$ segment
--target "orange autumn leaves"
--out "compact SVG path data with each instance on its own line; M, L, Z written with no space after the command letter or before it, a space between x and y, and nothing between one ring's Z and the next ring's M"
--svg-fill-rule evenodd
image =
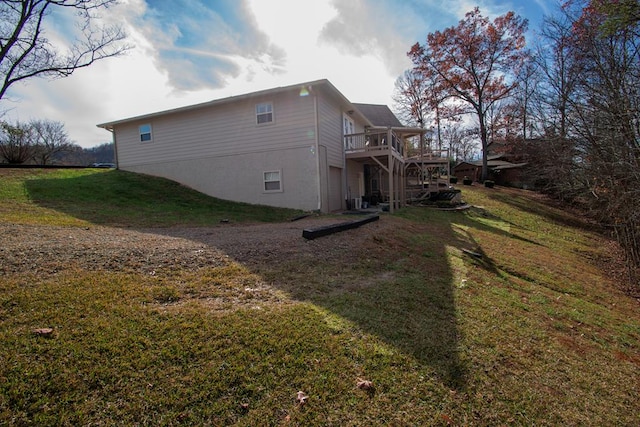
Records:
M428 34L426 44L415 43L408 54L414 65L414 71L426 80L434 82L433 91L445 96L438 96L444 100L458 100L448 104L458 105L477 116L483 151L483 160L486 160L486 148L488 144L487 121L487 114L496 103L508 97L517 86L516 76L520 68L525 65L528 54L525 48L525 34L528 24L526 20L511 12L496 18L492 21L482 15L477 7L465 15L458 25ZM483 165L483 180L487 177L486 161Z

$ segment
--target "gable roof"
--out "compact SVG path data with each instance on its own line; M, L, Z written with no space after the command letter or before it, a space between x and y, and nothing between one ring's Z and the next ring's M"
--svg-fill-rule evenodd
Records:
M108 130L113 130L115 125L142 120L148 120L153 118L171 114L190 111L213 106L217 106L258 97L270 96L292 90L300 91L302 97L304 93L308 94L316 90L324 90L337 98L342 105L348 110L357 110L358 114L366 121L370 122L370 120L336 88L326 79L322 79L303 83L280 87L234 96L219 99L197 104L136 116L99 124L96 126Z
M404 127L404 126L389 108L387 105L353 103L354 106L371 122L374 127Z

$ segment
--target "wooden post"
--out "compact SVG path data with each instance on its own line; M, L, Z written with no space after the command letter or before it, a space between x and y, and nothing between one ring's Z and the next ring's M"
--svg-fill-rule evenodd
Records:
M392 140L392 132L390 126L387 129L387 137L388 159L388 164L389 186L389 212L392 213L394 212L394 202L395 198L394 189L394 159L392 151L393 147Z
M406 205L406 191L407 187L406 180L406 171L403 163L400 163L399 166L400 181L400 185L401 189L400 188L401 200L400 199L401 204L400 207L405 207Z

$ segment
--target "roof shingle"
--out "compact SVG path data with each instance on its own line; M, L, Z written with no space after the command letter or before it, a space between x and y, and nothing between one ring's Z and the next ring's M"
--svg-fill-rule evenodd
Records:
M352 103L375 127L403 127L403 125L389 108L387 105Z

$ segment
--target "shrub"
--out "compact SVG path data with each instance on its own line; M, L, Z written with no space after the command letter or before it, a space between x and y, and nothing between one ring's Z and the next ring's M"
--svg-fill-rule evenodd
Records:
M450 184L456 184L458 180L459 179L455 176L451 176L449 179Z
M484 186L488 188L493 188L495 184L496 183L492 180L485 180L484 182Z

